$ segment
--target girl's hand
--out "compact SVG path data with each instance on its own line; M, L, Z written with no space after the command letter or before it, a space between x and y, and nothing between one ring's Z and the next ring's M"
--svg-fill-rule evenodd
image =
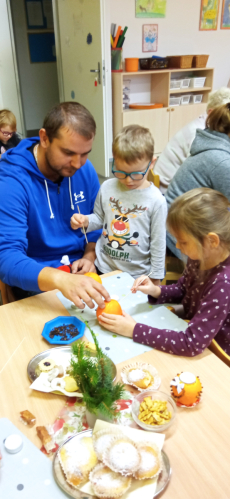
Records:
M101 326L105 327L105 328L114 333L116 333L123 336L132 338L133 336L133 332L136 321L130 316L123 311L122 312L122 316L120 315L109 314L103 313L99 316L98 320Z
M141 276L135 280L131 289L134 294L138 291L140 291L146 294L153 296L154 298L158 298L159 297L161 293L161 289L160 287L153 284L152 280L146 276Z
M79 214L75 214L71 217L70 222L71 228L74 230L76 230L83 227L87 228L89 224L88 216Z

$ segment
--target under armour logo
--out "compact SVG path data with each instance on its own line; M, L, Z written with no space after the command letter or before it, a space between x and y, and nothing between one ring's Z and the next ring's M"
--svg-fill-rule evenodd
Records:
M85 200L84 197L84 192L82 191L81 190L79 194L74 193L75 203L76 205L77 201L78 203L81 198L81 200Z

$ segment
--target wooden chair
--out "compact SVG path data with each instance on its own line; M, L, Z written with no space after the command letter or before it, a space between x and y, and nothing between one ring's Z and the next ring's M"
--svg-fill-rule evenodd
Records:
M208 348L221 360L229 367L230 367L230 356L224 352L224 351L218 344L214 338Z
M16 299L12 291L12 287L4 283L0 280L0 288L1 300L0 304L3 305L16 301Z
M174 256L168 256L166 250L166 254L165 265L166 273L164 279L163 279L161 284L165 285L168 282L177 282L179 278L180 278L182 274L184 269L184 265L182 261L176 257ZM148 180L151 181L158 189L160 186L160 179L159 175L155 174L153 170L149 170L148 176Z
M0 304L3 305L7 303L8 303L7 300L6 286L0 279L0 288L1 300Z

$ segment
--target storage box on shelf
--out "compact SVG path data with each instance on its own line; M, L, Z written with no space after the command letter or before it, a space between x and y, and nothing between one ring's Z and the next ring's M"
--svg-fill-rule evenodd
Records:
M203 55L196 55L193 57L192 66L192 67L201 68L205 68L207 64L209 56L210 55L205 55L201 54Z
M192 96L193 100L194 105L195 104L198 104L202 102L203 96L202 94L196 94Z
M180 68L185 69L190 68L192 67L193 55L182 55L178 56L170 56L169 59L169 67L172 68Z
M205 113L209 93L212 89L213 81L213 68L195 68L183 69L179 68L177 69L149 70L141 70L134 72L112 73L113 93L113 132L114 136L125 126L136 124L149 128L154 138L156 155L160 154L174 134L188 123L198 117L201 113ZM130 92L128 95L130 100L130 104L144 103L148 102L158 104L163 104L163 108L147 109L123 109L123 91L127 77L130 81ZM188 81L192 78L205 78L205 86L201 87L192 87L188 86ZM202 103L194 103L194 97L202 93ZM172 88L172 80L184 82ZM175 105L180 98L180 104L185 104L188 100L190 96L189 105ZM169 101L176 98L177 101ZM195 102L199 102L196 97Z
M180 105L188 105L190 102L191 94L186 94L181 96Z
M205 83L206 77L192 77L190 80L190 87L195 88L199 88L204 87Z
M178 106L180 105L181 97L182 96L173 96L169 98L169 106Z
M209 56L210 55L206 55L200 54L202 55L188 55L170 56L169 59L169 64L170 68L192 68L190 67L197 68L206 68L207 63Z
M141 58L139 59L140 69L143 70L163 69L167 68L169 64L169 58L165 57L161 57L155 56L157 57L152 56L154 57L146 58Z
M171 79L170 82L170 89L180 89L181 87L182 81L181 79L177 80L178 79Z
M190 84L190 78L185 78L181 80L181 88L188 88Z
M170 89L177 89L184 88L188 88L190 84L190 78L178 79L174 79L173 77L170 81Z

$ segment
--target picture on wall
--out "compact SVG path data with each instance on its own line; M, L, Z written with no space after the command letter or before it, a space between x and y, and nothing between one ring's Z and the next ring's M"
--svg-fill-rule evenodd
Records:
M230 0L223 0L222 9L221 20L221 24L220 28L223 29L230 29Z
M200 20L200 24L199 29L202 30L217 30L218 17L219 7L219 0L201 0Z
M144 24L142 28L142 51L145 52L155 52L157 51L158 41L158 25L156 24Z
M135 6L136 8L136 17L141 18L164 18L166 15L166 8L167 0L135 0L136 2Z

